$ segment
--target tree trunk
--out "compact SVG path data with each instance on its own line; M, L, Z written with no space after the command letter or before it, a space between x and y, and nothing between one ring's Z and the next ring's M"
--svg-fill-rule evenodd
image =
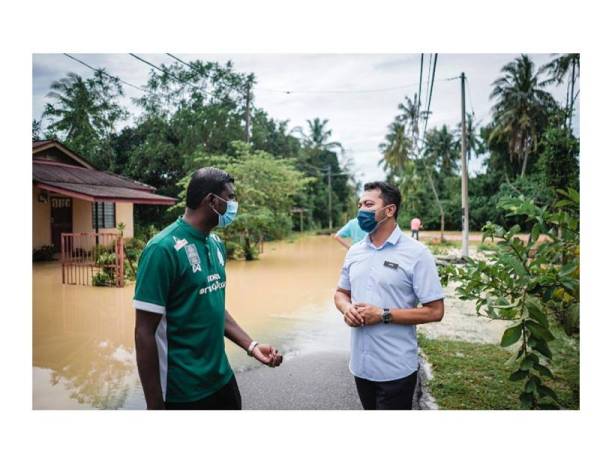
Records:
M441 242L445 241L444 240L445 215L442 204L441 203L438 196L436 188L430 173L426 166L425 170L431 187L437 204L440 211L441 225Z
M525 174L527 166L528 157L529 153L529 149L527 147L524 153L524 158L521 172L520 176L523 177Z
M568 126L569 130L571 129L572 119L573 110L574 106L574 96L575 74L575 64L572 64L572 71L570 81L570 86L571 90L570 95L570 103L568 106Z

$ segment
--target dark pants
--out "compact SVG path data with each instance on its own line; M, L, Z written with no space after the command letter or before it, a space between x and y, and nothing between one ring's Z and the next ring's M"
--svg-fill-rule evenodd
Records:
M199 400L187 403L178 403L169 402L165 403L165 408L172 410L241 410L241 397L235 376L232 376L231 380L217 392Z
M358 392L362 405L365 410L408 410L412 409L412 402L416 385L418 370L404 378L383 382L376 382L356 377L355 380Z
M412 232L411 237L414 238L416 237L416 240L419 240L419 230L411 230Z

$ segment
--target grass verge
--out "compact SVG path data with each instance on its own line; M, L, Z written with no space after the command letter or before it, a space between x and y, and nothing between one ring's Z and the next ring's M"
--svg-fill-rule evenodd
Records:
M508 378L513 369L505 364L512 354L498 345L448 340L431 340L419 334L419 344L432 367L433 378L426 384L441 409L494 410L505 410L520 409L519 395L521 391L523 382L511 382ZM552 367L556 378L547 383L557 393L561 408L579 410L579 339L569 338L561 331L553 330L556 340L549 343L554 355Z

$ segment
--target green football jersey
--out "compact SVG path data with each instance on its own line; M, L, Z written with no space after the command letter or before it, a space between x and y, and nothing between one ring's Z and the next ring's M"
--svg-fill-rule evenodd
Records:
M134 301L135 308L163 315L155 335L158 349L161 386L164 400L168 402L191 402L208 396L217 391L229 381L233 374L226 355L224 339L226 274L225 269L226 253L225 246L215 234L205 235L187 223L180 217L148 242L140 258L137 274Z

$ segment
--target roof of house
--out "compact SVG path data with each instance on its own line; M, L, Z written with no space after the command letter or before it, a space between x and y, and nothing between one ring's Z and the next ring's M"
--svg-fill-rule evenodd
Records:
M86 167L79 165L73 165L46 159L38 159L34 157L32 164L33 182L41 188L58 193L89 201L102 201L125 202L144 204L160 204L171 205L176 203L176 199L153 193L156 189L151 186L128 178L124 176L97 170L92 167ZM61 144L54 141L39 141L33 143L33 149L48 148L55 147L47 145L57 143L56 148L62 151ZM79 157L67 148L70 153L69 157Z

